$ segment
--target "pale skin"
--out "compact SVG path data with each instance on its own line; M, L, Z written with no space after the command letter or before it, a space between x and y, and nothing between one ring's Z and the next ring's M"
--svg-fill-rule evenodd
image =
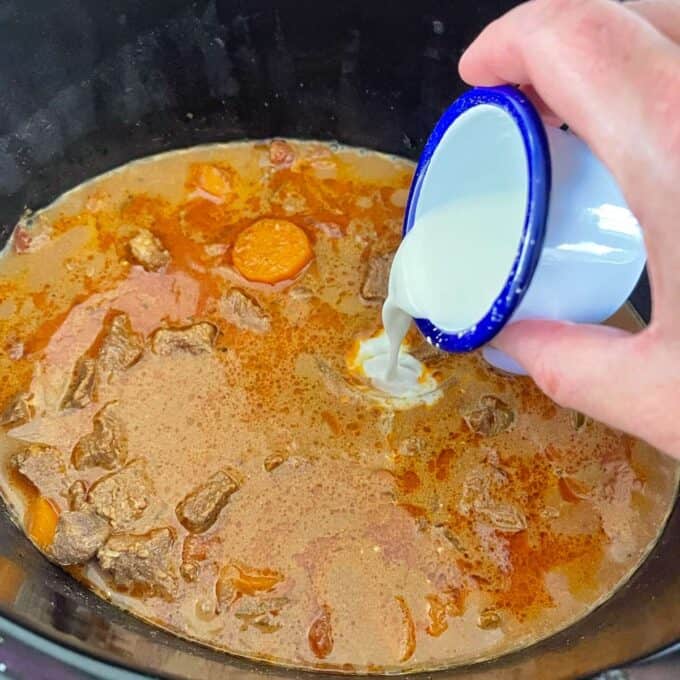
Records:
M518 7L488 26L461 57L459 68L462 78L471 85L520 84L537 103L547 122L565 122L584 139L615 176L629 205L644 229L653 304L652 319L646 330L635 334L603 327L546 321L523 321L510 325L494 340L494 344L518 360L546 394L563 406L581 411L596 419L641 438L680 460L680 0L639 0L621 5L610 0L533 0Z

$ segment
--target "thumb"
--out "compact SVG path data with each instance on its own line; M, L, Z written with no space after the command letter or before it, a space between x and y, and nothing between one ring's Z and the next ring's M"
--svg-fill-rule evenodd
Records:
M619 429L631 430L630 405L639 399L641 383L641 361L635 339L642 337L612 327L574 324L552 321L526 320L509 325L494 340L493 345L518 361L532 377L540 389L560 405L581 411L600 421Z

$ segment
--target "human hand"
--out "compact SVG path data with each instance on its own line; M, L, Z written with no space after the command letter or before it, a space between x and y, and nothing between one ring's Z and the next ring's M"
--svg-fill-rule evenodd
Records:
M574 408L614 427L642 438L680 459L680 2L676 0L639 0L622 5L608 0L533 0L518 7L488 26L461 57L459 68L462 78L470 84L487 86L510 83L523 85L544 116L566 122L610 169L644 230L653 307L651 323L637 335L599 326L528 320L508 325L493 343L518 361L546 394L563 406Z

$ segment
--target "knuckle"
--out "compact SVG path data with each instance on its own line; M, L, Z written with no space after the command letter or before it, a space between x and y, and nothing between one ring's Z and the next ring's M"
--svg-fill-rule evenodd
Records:
M570 26L573 22L582 23L585 29L591 28L598 29L604 20L603 13L608 13L600 0L537 0L537 7L540 11L542 21L555 26Z
M543 20L552 38L560 41L568 51L587 59L593 72L601 72L610 64L623 58L631 49L631 37L636 28L634 22L629 21L626 12L608 0L538 0L543 6L545 15Z

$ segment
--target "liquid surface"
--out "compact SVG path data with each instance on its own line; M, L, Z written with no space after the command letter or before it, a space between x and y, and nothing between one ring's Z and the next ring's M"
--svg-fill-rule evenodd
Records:
M475 356L443 356L411 330L399 356L410 377L395 396L370 383L386 348L380 317L391 257L397 247L412 164L377 154L310 143L278 142L201 147L136 162L78 188L41 213L20 223L0 262L0 488L22 527L40 550L113 603L174 633L240 655L292 666L367 673L441 667L493 657L541 639L588 613L629 576L656 540L676 496L676 465L643 444L553 405L525 378L500 376Z

